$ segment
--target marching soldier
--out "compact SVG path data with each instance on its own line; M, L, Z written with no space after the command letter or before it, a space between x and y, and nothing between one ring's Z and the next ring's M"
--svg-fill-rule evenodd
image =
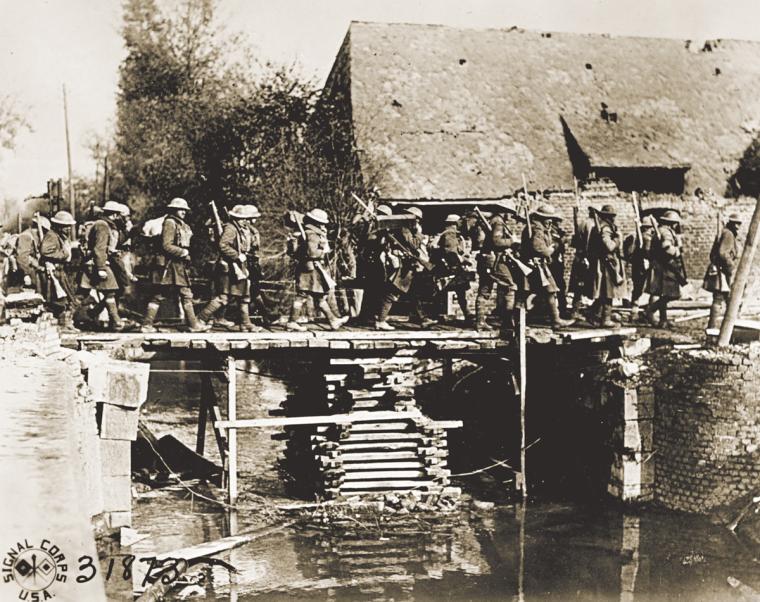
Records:
M87 244L88 258L81 278L80 287L86 290L94 289L103 297L89 314L97 316L104 306L108 314L109 328L114 331L122 331L128 325L120 318L116 297L120 287L112 268L112 263L118 247L123 213L121 204L109 200L103 207L101 216L92 224L87 235Z
M647 317L651 324L664 328L670 325L667 319L667 306L670 301L681 298L680 287L686 283L685 273L682 255L682 240L678 232L681 222L680 216L676 211L667 210L659 220L660 224L653 229L655 234L652 240L651 267L647 290L650 295L650 302L647 308ZM655 311L659 311L659 321L655 317Z
M739 257L738 231L741 224L741 219L736 213L732 213L720 234L715 240L710 252L710 262L703 281L703 288L713 293L713 299L707 328L718 328L720 319L724 315L733 279L737 261Z
M250 316L251 286L249 270L249 257L254 251L253 235L247 221L259 215L258 209L251 205L236 205L227 213L232 220L224 224L221 236L218 242L220 257L216 264L215 283L215 295L197 315L201 322L207 322L219 314L223 315L224 310L232 297L239 308L240 323L236 325L221 318L215 319L215 325L226 328L235 327L242 332L254 332L262 330L251 322Z
M583 296L592 297L593 275L590 269L589 253L592 234L595 228L594 214L596 210L593 206L589 206L587 215L585 219L581 219L577 206L574 210L574 232L571 244L575 251L569 279L569 291L573 295L572 308L572 319L580 319Z
M58 316L60 326L63 332L78 332L73 321L74 312L78 305L75 286L72 278L66 268L72 258L72 249L79 245L78 241L72 241L69 237L69 230L77 223L68 211L59 211L51 219L51 229L46 232L42 238L40 254L46 277L45 297L54 313Z
M248 264L249 278L251 290L251 303L258 309L261 314L265 324L270 324L275 322L277 318L272 312L264 295L261 287L261 283L264 278L259 254L261 246L261 240L259 231L255 225L261 214L257 206L251 204L247 206L250 212L250 218L245 222L251 234L251 246L248 255Z
M362 283L364 292L359 317L362 323L374 324L380 311L389 274L388 260L390 252L386 229L380 226L376 219L359 217L364 221L362 230L359 234L360 239L358 261L358 273ZM392 216L392 210L386 205L381 204L377 206L375 211L377 216Z
M599 212L599 232L594 238L592 265L596 265L594 272L593 297L599 312L598 319L598 325L608 328L618 325L612 320L612 304L614 299L622 299L626 293L625 273L621 254L622 250L622 239L615 223L616 212L611 205L604 205Z
M32 225L20 233L16 241L16 260L22 279L22 287L33 289L41 295L44 291L44 268L41 262L41 244L44 233L50 230L51 224L48 218L37 213L32 220Z
M635 233L630 235L623 241L624 257L631 264L632 284L632 292L630 304L635 316L638 311L638 302L644 291L650 268L650 257L652 241L654 235L655 217L648 215L643 218L640 226L641 232L641 241Z
M306 330L298 320L309 298L313 300L315 307L319 308L328 320L330 327L336 331L347 322L349 316L339 317L334 313L328 302L327 296L335 287L335 283L329 273L326 261L330 248L327 236L328 215L324 210L316 208L311 210L304 216L302 233L296 254L297 261L296 270L296 291L287 328L298 331Z
M391 261L395 264L384 294L382 304L374 327L380 330L395 330L387 321L394 303L400 299L402 295L407 295L411 306L410 311L410 319L424 328L436 323L424 315L420 301L421 280L418 274L425 268L424 245L424 239L421 227L422 211L416 207L412 207L406 212L414 217L415 223L413 229L403 227L400 232L400 238L394 242L394 234L389 234L389 240L393 248L391 255Z
M560 317L557 295L559 288L552 274L548 264L554 251L555 244L553 239L551 222L559 218L554 206L543 204L530 217L531 234L527 239L527 246L524 250L524 256L530 258L533 269L529 280L531 292L535 294L538 300L543 301L548 308L551 325L557 328L568 326L572 324L574 320L565 320Z
M444 289L454 291L461 310L468 324L474 324L474 318L468 309L467 294L470 283L465 265L465 242L459 231L460 215L450 214L445 219L445 228L439 237L437 247L440 257L440 268L443 275L452 276L452 282Z
M193 233L185 218L190 209L185 199L175 197L167 206L169 212L163 221L158 251L152 265L152 280L155 290L148 304L146 314L141 328L141 332L156 332L154 322L161 303L167 295L175 297L180 301L190 332L204 332L210 330L210 325L205 324L196 317L193 302L193 294L190 285L189 265L190 261L190 243Z
M483 230L484 235L481 248L477 260L477 269L479 278L476 302L476 329L482 331L491 329L486 320L487 314L487 305L495 284L497 293L496 304L497 312L502 319L502 325L507 328L513 326L513 316L517 286L512 263L508 254L511 249L519 244L519 239L509 229L502 215L497 214L492 216L489 222L490 232Z
M560 225L560 218L550 221L552 237L554 244L554 250L550 259L550 269L558 288L557 296L560 315L564 317L567 315L567 288L565 280L565 259L566 245L565 240L566 234Z

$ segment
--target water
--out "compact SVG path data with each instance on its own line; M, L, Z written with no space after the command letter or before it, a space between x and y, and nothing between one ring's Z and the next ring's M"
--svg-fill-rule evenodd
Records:
M523 517L521 506L499 505L492 510L477 510L465 503L461 512L434 522L426 521L394 526L355 524L349 529L323 529L301 524L232 551L226 557L240 572L232 579L222 567L202 568L206 583L175 595L197 593L208 599L249 601L307 599L366 600L611 600L736 600L726 580L729 575L760 591L760 567L749 552L727 529L711 524L707 518L653 510L629 511L611 504L538 501L528 504ZM184 499L178 491L134 504L134 527L151 536L135 546L137 552L166 551L229 534L226 515L212 504ZM157 435L170 432L192 446L195 440L194 404L199 390L194 376L152 375L150 399L143 412ZM278 444L269 438L274 431L248 430L240 434L241 489L276 501L288 499L274 466ZM239 381L239 417L263 417L286 395L285 385L275 379L245 376ZM239 512L240 530L266 522L258 512ZM209 438L206 449L214 450L214 442Z

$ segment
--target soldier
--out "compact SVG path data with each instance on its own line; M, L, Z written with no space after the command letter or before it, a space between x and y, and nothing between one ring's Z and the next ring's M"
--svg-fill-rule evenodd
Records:
M394 303L400 299L402 295L407 295L411 306L410 311L410 320L418 324L424 328L437 323L424 315L420 302L421 282L418 274L426 267L422 264L426 262L421 224L423 213L418 207L412 207L406 212L414 217L415 223L412 229L404 227L400 232L400 237L394 240L395 234L388 234L393 250L390 255L393 269L384 294L382 304L375 323L375 328L382 330L395 330L387 321Z
M236 327L238 331L253 332L262 330L251 322L250 316L251 286L249 268L249 257L254 251L253 235L247 221L259 215L258 209L251 205L236 205L227 213L232 220L225 223L218 243L220 256L216 264L214 289L216 294L200 312L198 318L203 322L209 322L217 313L222 315L232 297L239 308L240 321L237 325L220 317L215 319L214 324L224 328Z
M517 288L514 260L510 258L509 251L519 245L519 239L509 229L502 215L496 214L489 219L490 233L483 229L484 235L477 261L477 269L479 278L476 302L476 330L492 330L486 320L488 303L495 283L497 292L496 307L501 318L503 327L508 328L513 326L513 314L515 306L515 296Z
M554 244L554 250L550 259L550 269L558 288L557 296L560 315L566 318L568 309L567 302L567 288L565 280L565 270L566 234L564 230L560 225L560 218L550 221L552 237Z
M79 304L76 294L73 280L66 268L72 258L72 249L79 245L78 241L71 241L69 237L69 230L77 223L68 211L59 211L51 219L51 229L45 233L42 240L40 253L46 276L45 297L54 313L58 316L60 326L63 332L78 332L73 321L74 312Z
M154 292L148 304L141 332L156 332L154 322L161 303L168 294L180 301L190 332L206 332L211 327L198 319L195 314L189 271L190 253L190 243L193 233L185 218L190 209L185 199L175 197L167 206L169 212L163 221L158 250L153 260L151 280L154 287Z
M686 283L682 254L682 244L681 237L677 230L680 226L681 219L678 213L672 210L667 210L659 220L660 225L654 229L655 234L652 240L651 260L651 267L647 290L650 295L650 302L646 311L649 322L663 328L670 326L667 317L667 306L670 301L680 298L680 286ZM659 309L659 321L655 317L655 313Z
M123 219L123 211L119 203L108 201L103 207L101 216L92 224L87 234L87 242L88 258L82 275L80 285L84 290L95 289L102 298L90 313L91 316L97 316L104 306L108 314L109 328L114 331L123 331L128 324L120 318L116 297L119 290L119 284L112 268L112 262L118 246L120 233L120 225Z
M590 269L589 254L591 238L595 228L594 214L596 210L593 206L589 206L587 217L581 220L578 208L574 208L574 232L571 244L575 251L569 279L569 291L573 295L572 308L572 319L580 319L583 296L591 297L593 285L593 274Z
M277 318L270 309L261 287L261 283L264 278L259 255L261 244L261 240L259 231L255 225L261 214L258 208L254 204L247 205L250 212L250 218L245 222L251 234L251 246L248 256L248 264L249 278L251 290L251 301L261 314L265 324L271 324L275 322Z
M389 276L388 258L390 251L386 229L379 225L377 219L360 217L359 244L359 252L357 268L363 287L364 292L359 316L362 323L374 324L380 311L387 281ZM392 210L386 205L377 205L376 216L392 216Z
M452 281L445 290L454 290L459 305L467 323L474 326L475 319L468 309L467 294L470 284L466 265L464 237L460 233L459 225L461 220L460 215L450 214L445 219L445 228L438 238L437 248L440 259L439 267L441 274L452 276Z
M609 328L617 325L612 319L612 304L614 299L622 299L626 293L625 273L621 254L622 250L622 239L617 229L615 222L616 213L612 205L604 205L599 212L599 227L598 234L593 237L591 265L595 267L594 272L593 297L599 312L598 319L594 316L591 320L603 327Z
M548 308L551 325L558 328L571 325L574 320L565 320L560 317L557 295L559 289L549 267L548 263L554 251L555 244L553 239L551 222L559 218L554 206L543 204L531 216L531 232L529 238L524 239L527 243L523 257L530 258L533 269L529 279L530 291L536 295L538 300L543 301Z
M707 328L718 328L720 318L724 315L733 279L737 261L739 257L739 246L737 238L739 228L741 224L741 219L736 213L732 213L720 234L715 240L710 252L710 262L703 281L703 288L713 293L713 299Z
M315 307L319 308L328 320L330 327L336 331L347 322L349 316L339 317L334 313L328 302L327 296L336 286L329 273L326 261L330 248L327 236L328 215L323 209L314 208L304 216L302 233L296 253L296 291L287 328L297 331L307 330L297 321L309 298L313 300Z
M649 275L651 246L654 234L655 218L649 214L643 218L640 226L641 232L641 241L636 234L629 235L624 241L623 246L625 259L631 264L632 284L632 293L630 303L635 320L638 310L638 302L642 295Z
M51 227L50 220L46 217L36 213L32 220L32 225L20 233L16 242L16 259L22 279L22 287L30 288L41 294L44 292L44 268L41 262L41 243L44 235Z

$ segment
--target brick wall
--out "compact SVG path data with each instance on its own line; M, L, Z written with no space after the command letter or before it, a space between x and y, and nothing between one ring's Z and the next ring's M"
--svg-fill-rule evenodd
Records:
M729 503L750 492L755 491L760 483L760 395L760 342L749 346L735 347L728 350L673 350L657 353L651 363L658 366L658 378L654 379L655 395L654 445L657 455L655 482L655 500L673 509L695 512L705 512L716 506Z

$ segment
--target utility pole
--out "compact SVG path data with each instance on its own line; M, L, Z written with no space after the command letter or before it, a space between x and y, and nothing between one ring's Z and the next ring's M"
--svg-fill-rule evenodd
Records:
M108 202L109 198L109 175L108 158L108 154L106 153L104 158L103 181L103 203Z
M66 87L64 83L62 86L63 92L64 122L65 121L66 150L67 154L68 178L68 184L67 191L70 210L71 215L76 219L75 204L73 192L72 172L69 129Z
M721 325L717 345L721 347L729 346L735 322L738 315L751 269L758 241L758 228L760 224L760 199L758 199L751 219L743 251L732 283L726 312Z

